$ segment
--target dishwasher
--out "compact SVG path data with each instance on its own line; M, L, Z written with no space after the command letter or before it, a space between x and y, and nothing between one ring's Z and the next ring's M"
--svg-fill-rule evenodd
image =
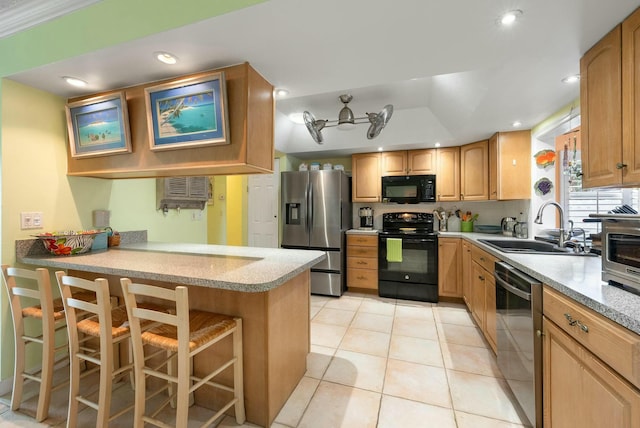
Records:
M498 366L531 426L542 427L542 288L541 282L529 276L506 263L500 261L495 263L497 331L497 356Z

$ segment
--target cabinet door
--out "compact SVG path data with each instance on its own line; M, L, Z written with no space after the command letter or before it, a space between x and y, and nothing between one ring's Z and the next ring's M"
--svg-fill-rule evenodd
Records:
M352 202L379 202L381 198L380 153L366 153L364 154L356 154L352 155Z
M425 149L423 150L412 150L407 152L408 168L408 175L419 175L436 174L437 163L436 160L436 149Z
M472 265L472 280L471 284L472 290L472 308L471 313L477 324L481 330L484 330L485 320L485 287L486 271L477 263L473 260Z
M407 151L393 151L391 152L385 152L381 154L381 176L402 176L407 175Z
M497 200L498 198L498 132L489 139L489 200Z
M622 171L622 180L625 185L640 184L640 10L638 10L622 22L622 117L623 131L622 135L623 157L623 162L626 166Z
M581 57L580 66L581 78L580 82L581 104L582 160L583 184L584 188L618 185L622 183L622 107L621 44L621 26L617 26Z
M531 199L531 133L529 129L520 131L501 132L494 135L489 141L490 165L490 199L506 200L525 199Z
M488 140L478 142L460 146L460 199L468 201L485 200L489 200L489 174L488 151Z
M461 258L461 245L460 238L438 238L438 287L440 296L453 297L462 297L462 290L460 274Z
M496 313L496 287L495 280L492 274L487 273L485 277L485 322L484 331L485 337L495 353L497 352L497 348Z
M471 245L469 242L462 240L462 290L463 298L468 309L471 310L472 288L472 260Z
M544 411L544 426L548 428L579 427L583 428L610 427L628 428L640 426L640 393L613 371L544 316L543 321L543 365Z
M437 148L437 168L436 191L438 201L456 201L460 200L460 176L459 147Z

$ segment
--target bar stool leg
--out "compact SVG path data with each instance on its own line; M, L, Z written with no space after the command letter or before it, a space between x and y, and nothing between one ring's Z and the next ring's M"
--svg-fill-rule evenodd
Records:
M69 336L70 358L70 377L69 398L69 402L67 418L67 428L74 428L77 426L78 402L76 398L79 394L79 389L81 362L77 355L79 351L78 338L78 332L74 329L68 332Z
M38 403L36 414L36 420L39 422L47 418L51 394L55 348L55 331L53 322L47 322L43 318L43 329L42 336L43 340L42 347L42 361L41 378Z
M243 372L243 363L242 320L241 318L235 318L237 326L232 335L233 345L233 354L236 359L234 366L234 396L237 400L234 406L236 423L243 424L246 420L244 404Z
M23 374L25 370L25 343L22 338L24 334L22 320L18 319L15 323L20 325L15 325L15 362L14 377L12 398L11 405L11 409L15 411L19 408L22 399L24 380Z

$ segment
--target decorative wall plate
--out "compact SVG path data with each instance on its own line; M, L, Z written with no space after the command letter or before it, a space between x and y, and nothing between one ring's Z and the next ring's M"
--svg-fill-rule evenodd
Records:
M545 167L554 165L556 157L556 151L547 149L546 150L542 150L536 153L534 156L537 165L545 168Z
M534 189L537 195L545 195L549 193L553 188L553 183L548 178L544 177L540 179L534 184Z

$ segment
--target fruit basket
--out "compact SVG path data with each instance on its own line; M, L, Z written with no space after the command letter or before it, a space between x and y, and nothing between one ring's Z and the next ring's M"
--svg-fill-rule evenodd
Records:
M95 236L102 232L95 230L81 231L48 232L34 236L41 240L46 250L52 254L57 256L66 255L75 255L90 252Z

